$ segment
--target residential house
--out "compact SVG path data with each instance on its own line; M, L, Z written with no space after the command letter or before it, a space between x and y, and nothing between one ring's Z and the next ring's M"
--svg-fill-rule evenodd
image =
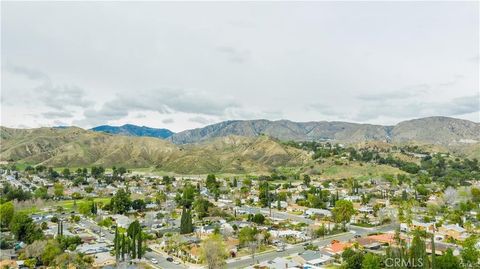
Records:
M299 268L301 264L298 263L298 262L281 257L276 257L275 259L259 263L259 264L252 266L246 268L253 269L282 269Z
M306 268L314 266L317 267L328 265L334 261L333 256L327 255L319 251L308 250L302 253L301 253L297 256L293 257L292 260L294 260L304 266L301 267Z
M348 242L346 242L344 243L337 240L332 240L330 245L327 245L324 249L327 253L333 255L337 254L341 254L344 250L352 246L352 244Z
M331 217L332 215L332 214L329 210L323 209L312 208L308 208L305 212L305 215L310 216L316 216L327 217Z
M452 238L456 240L460 240L462 241L466 239L469 235L465 229L457 224L453 224L445 225L445 224L438 228L438 233L439 233L449 238Z

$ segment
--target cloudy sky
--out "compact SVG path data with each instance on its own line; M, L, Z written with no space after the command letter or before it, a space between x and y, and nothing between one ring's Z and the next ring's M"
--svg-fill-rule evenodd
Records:
M175 131L197 127L227 119L288 119L296 121L340 120L366 123L393 124L406 119L437 115L450 116L479 121L479 2L474 1L459 3L437 2L349 2L231 3L77 2L24 3L2 2L1 19L1 125L12 127L31 127L65 125L88 127L104 124L120 125L126 123L168 128Z

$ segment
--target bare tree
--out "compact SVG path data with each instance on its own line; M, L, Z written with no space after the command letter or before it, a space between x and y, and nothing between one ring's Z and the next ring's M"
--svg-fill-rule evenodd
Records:
M227 256L226 248L221 235L213 234L208 238L203 241L201 245L201 256L202 260L206 261L209 269L213 269L222 268L225 266L225 259Z
M248 243L248 248L251 254L252 258L252 264L255 264L255 255L258 245L259 244L255 241L252 241Z
M454 205L455 201L456 203L458 198L457 190L454 190L456 189L450 186L448 187L447 187L445 191L443 196L444 200L448 207Z
M37 240L32 243L25 248L25 253L26 257L31 257L40 258L44 251L47 244L47 240Z

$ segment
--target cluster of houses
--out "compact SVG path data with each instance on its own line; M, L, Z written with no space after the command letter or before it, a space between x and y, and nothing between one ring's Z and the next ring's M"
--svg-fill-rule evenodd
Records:
M219 232L224 235L227 251L232 259L249 253L242 250L238 236L238 231L245 227L257 227L258 231L268 233L270 237L266 244L268 249L282 249L313 240L318 236L310 232L324 226L330 232L338 223L333 222L331 206L324 208L309 208L296 202L305 198L302 192L309 190L310 186L306 186L301 182L293 182L289 188L281 191L290 192L286 200L279 201L271 208L260 208L259 203L259 185L255 180L248 192L240 195L242 183L239 179L237 188L228 186L226 181L221 180L221 194L215 198L205 186L203 177L187 179L192 185L199 186L202 197L209 200L220 211L235 218L211 216L195 222L194 234L179 235L181 209L175 202L177 191L186 183L184 179L173 181L170 187L160 184L161 178L157 176L138 176L141 180L127 181L117 181L107 184L91 177L87 178L88 185L74 186L71 181L60 178L59 182L65 189L62 199L70 199L75 193L81 197L113 197L119 189L128 188L133 199L142 199L146 201L145 209L140 212L132 208L125 215L113 214L100 209L92 219L83 218L79 221L66 223L64 234L72 236L78 235L84 244L78 246L76 251L95 258L94 265L98 267L115 264L115 258L111 255L114 226L101 228L98 224L109 217L117 227L126 228L137 218L146 233L158 236L149 243L152 250L180 259L194 266L200 264L200 248L202 240L214 233ZM381 179L370 179L368 183L357 188L353 195L350 187L333 182L321 185L322 181L312 181L312 186L321 188L337 195L339 199L352 201L355 211L349 225L361 229L369 229L373 233L376 227L398 221L398 213L397 206L391 202L391 198L406 195L413 196L415 192L411 187L393 187L388 181ZM376 253L381 253L394 239L394 228L390 232L352 238L347 241L332 240L327 244L317 250L303 250L287 259L280 250L277 258L257 264L254 268L295 268L306 265L313 268L337 262L340 254L348 247L358 246ZM422 213L418 212L417 217L408 223L400 223L400 230L404 239L409 241L409 232L419 229L435 233L436 251L440 254L448 248L454 249L454 254L458 255L461 248L450 240L463 241L473 233L478 233L478 223L474 223L474 230L470 231L458 224L446 222L437 227L437 221L425 222L421 220ZM53 184L49 181L36 175L26 178L21 175L2 173L0 184L8 183L25 190L32 190L41 186L46 187L52 192ZM45 235L56 236L58 226L50 220L59 214L53 208L43 213L31 215L36 223L48 223ZM262 214L268 220L265 224L252 222L247 216ZM155 203L155 194L159 191L166 193L166 200L160 204ZM365 200L367 194L371 199ZM335 234L326 233L329 237Z

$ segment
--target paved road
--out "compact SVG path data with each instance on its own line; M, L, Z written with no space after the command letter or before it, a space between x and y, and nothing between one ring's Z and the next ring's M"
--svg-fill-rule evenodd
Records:
M168 261L167 262L166 257L161 254L154 252L148 252L146 253L145 254L145 258L147 258L149 264L155 266L153 267L162 268L170 268L175 269L186 268L186 267L180 264L176 264ZM151 261L152 258L155 258L158 262L157 264L153 264Z
M272 208L271 211L272 213L271 217L273 218L284 219L288 219L293 220L299 222L303 222L309 224L315 223L314 222L314 221L301 215L297 215L279 211L275 209ZM242 210L256 214L257 213L261 213L268 216L270 215L270 209L266 208L253 207L249 206L241 206L243 207L238 207L237 210Z
M324 239L318 239L313 241L313 244L322 247L328 245L332 240L347 241L353 238L357 234L363 236L375 232L384 232L394 230L397 226L394 224L390 224L379 228L365 228L354 226L350 226L351 232L341 234ZM145 253L145 257L150 265L156 268L176 269L187 268L182 264L175 264L166 260L167 257L161 254L152 251ZM262 262L271 260L277 257L283 257L292 255L304 251L303 243L294 245L281 252L274 251L257 255L255 255L255 262ZM93 221L89 219L82 219L80 222L90 229L98 233L100 230L106 239L113 242L114 236L109 230L99 226ZM301 222L309 223L313 223L313 221L301 215L296 215L277 211L272 209L272 218L289 219ZM231 259L227 261L227 268L242 268L252 265L252 259L250 255L247 259L246 257L239 259ZM269 214L269 208L243 207L243 209L248 208L251 212L258 213ZM156 264L151 263L151 258L154 258L159 262Z
M353 238L355 234L363 236L373 232L384 232L393 230L397 227L395 224L391 224L375 229L371 229L359 227L352 226L351 229L354 233L350 232L341 234L323 239L317 239L313 241L313 244L318 246L323 247L331 243L332 240L347 241ZM275 251L257 255L255 255L255 263L267 261L275 259L277 257L284 257L305 251L304 250L303 242L290 248L285 249L285 251L279 252ZM247 267L253 264L251 256L249 256L248 259L231 259L227 261L227 268L240 268Z

